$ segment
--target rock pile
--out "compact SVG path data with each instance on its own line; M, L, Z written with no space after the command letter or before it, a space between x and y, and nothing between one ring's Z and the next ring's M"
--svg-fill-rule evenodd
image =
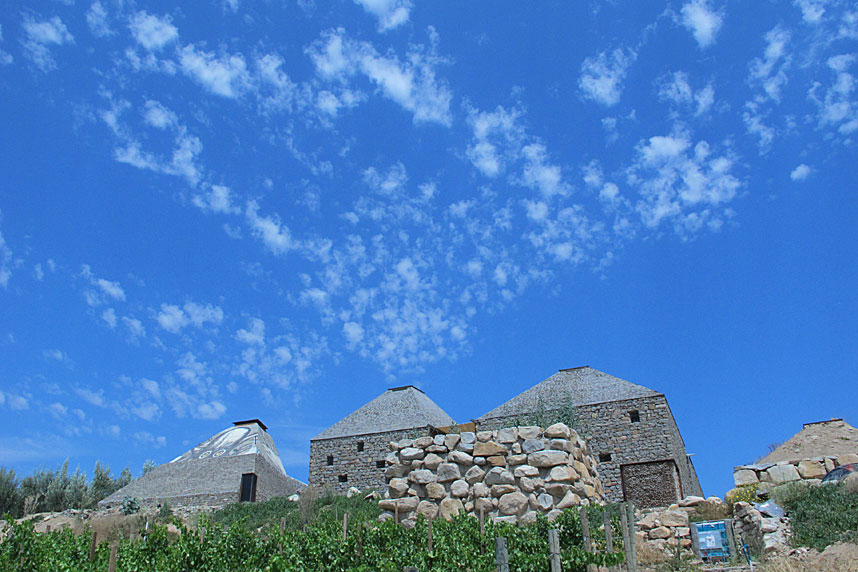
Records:
M858 463L858 454L853 453L834 456L817 457L772 463L764 463L738 466L734 468L734 482L736 487L758 483L771 483L775 485L798 480L820 480L827 473L835 468L848 463Z
M779 552L788 551L787 534L789 527L788 517L771 518L764 515L752 505L746 502L736 502L733 507L734 530L737 536L742 535L749 546L755 553L769 555Z
M432 519L438 516L448 519L461 511L471 514L482 514L497 521L532 523L540 512L552 520L565 508L603 500L603 488L596 469L597 463L589 453L585 441L565 424L559 423L544 429L536 426L512 427L489 431L467 432L391 442L385 474L388 484L385 498L378 503L384 511L380 519L392 518L395 512L405 525L415 522L418 513Z
M713 505L724 505L723 501L717 497L711 497L707 499L697 496L690 496L667 508L646 512L636 522L638 541L670 554L678 542L682 550L690 552L692 543L691 536L689 514L696 511L697 507L706 503Z

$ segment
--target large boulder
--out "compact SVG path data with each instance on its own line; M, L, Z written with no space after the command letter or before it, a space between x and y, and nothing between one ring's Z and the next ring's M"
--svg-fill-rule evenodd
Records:
M452 496L460 498L467 497L469 492L469 484L464 480L459 479L452 482L450 491L451 491Z
M802 479L820 479L825 476L826 472L822 463L812 460L802 460L798 465L797 470Z
M435 482L439 479L432 471L423 469L412 471L409 475L409 480L418 484L423 485L429 484L430 483Z
M383 510L395 511L397 508L400 514L412 511L416 509L420 501L417 497L410 496L405 498L395 499L384 499L379 502L379 507Z
M418 459L423 459L425 454L424 450L414 447L407 447L400 450L400 456L401 460L406 461L410 461Z
M484 479L485 484L490 485L488 486L499 484L515 484L515 479L514 475L504 468L499 467L495 467L487 473Z
M544 436L548 438L552 438L569 439L571 432L570 428L566 424L562 423L556 423L546 428L544 432Z
M464 510L464 507L461 501L457 498L446 498L439 504L439 513L441 517L448 521L449 521L460 512Z
M581 477L573 468L567 465L559 465L553 467L550 472L548 480L556 482L575 482Z
M504 515L515 515L521 513L528 505L528 498L523 494L519 492L510 492L500 497L498 507L499 512Z
M527 454L542 450L545 448L545 442L541 439L527 439L521 445L523 453Z
M504 455L507 453L507 449L502 445L496 442L490 440L485 442L478 441L474 447L474 456L482 456L487 457L497 455Z
M531 453L528 456L528 464L536 467L545 468L565 464L568 462L568 455L566 452L555 450L544 450Z
M778 484L802 479L795 467L791 464L780 464L769 468L766 472L770 478L771 482Z
M437 480L440 482L449 482L460 478L461 476L458 465L451 463L443 463L437 467Z
M403 478L394 478L389 481L388 486L388 492L391 498L399 498L405 495L409 487L408 481Z
M736 487L752 484L759 482L759 480L755 471L747 469L741 469L734 472L733 476L735 485Z
M423 466L427 469L431 470L435 470L444 460L438 455L434 453L429 453L423 460Z

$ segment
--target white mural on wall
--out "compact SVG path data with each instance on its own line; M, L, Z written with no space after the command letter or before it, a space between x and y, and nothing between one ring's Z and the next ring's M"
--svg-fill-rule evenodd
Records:
M227 428L170 462L173 463L199 459L216 458L224 456L234 456L252 454L261 454L275 467L286 476L286 472L272 439L268 433L255 423Z

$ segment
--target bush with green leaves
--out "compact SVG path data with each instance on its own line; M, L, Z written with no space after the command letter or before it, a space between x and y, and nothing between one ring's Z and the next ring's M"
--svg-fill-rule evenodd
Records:
M130 496L124 496L121 505L121 510L123 514L128 515L137 513L140 509L140 505L138 499Z
M791 532L790 542L795 546L807 546L822 551L826 547L837 542L858 540L858 493L852 492L842 483L828 483L820 485L794 484L778 487L771 492L775 501L786 510L790 518Z

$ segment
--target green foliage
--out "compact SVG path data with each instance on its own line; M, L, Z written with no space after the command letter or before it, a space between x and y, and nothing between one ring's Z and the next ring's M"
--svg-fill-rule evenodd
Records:
M483 538L477 519L462 515L449 522L439 519L433 523L433 551L428 550L428 522L420 516L414 528L407 529L390 520L381 523L359 522L349 527L346 539L342 539L342 523L333 518L319 518L305 529L268 527L258 534L241 519L226 527L214 523L205 515L200 518L198 528L206 531L202 535L189 530L180 524L180 534L172 541L165 527L154 524L140 541L143 531L138 531L136 543L121 539L118 549L116 572L147 570L163 572L240 572L244 571L277 572L373 571L398 572L405 566L416 566L419 570L489 572L495 569L495 538L506 537L511 571L520 572L550 569L547 533L550 527L558 528L564 571L583 572L588 564L610 566L622 563L623 553L584 553L578 511L565 511L554 524L541 517L533 524L521 527L512 524L487 522ZM18 524L10 520L11 531L0 544L0 570L12 572L71 571L87 572L106 569L110 550L107 542L99 545L94 562L87 560L91 536L87 534L76 536L69 531L56 531L49 534L35 534L31 523ZM593 540L598 548L604 540L604 532L593 526ZM591 509L593 523L601 522L599 509ZM336 502L329 502L328 507L338 506Z
M142 467L142 472L144 475L146 474L153 469L157 467L157 463L154 460L150 459L146 459Z
M128 515L137 513L140 509L139 501L135 498L130 496L125 496L122 501L121 506L121 510L123 514Z
M807 546L822 551L826 547L838 541L854 541L858 536L858 494L851 492L841 483L817 486L795 485L788 487L779 487L773 491L776 500L789 514L792 533L791 541L794 546Z
M20 517L23 512L23 500L20 495L18 489L18 482L16 479L14 470L10 469L8 470L4 467L0 467L0 516L10 514L14 517Z

